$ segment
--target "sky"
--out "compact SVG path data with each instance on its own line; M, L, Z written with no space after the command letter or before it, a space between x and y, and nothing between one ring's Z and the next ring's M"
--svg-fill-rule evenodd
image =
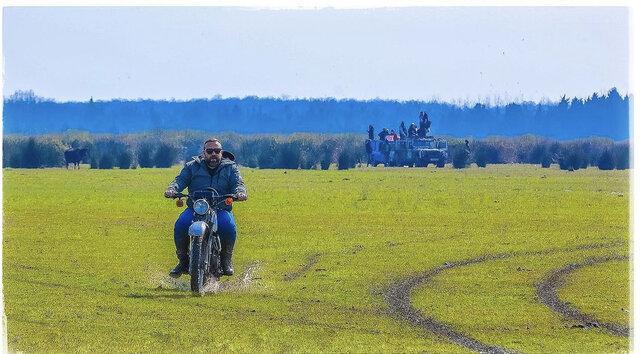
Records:
M456 103L469 102L556 101L563 95L570 97L589 97L593 92L605 93L614 86L623 94L629 92L629 10L624 7L425 7L363 9L279 10L221 7L4 7L3 12L3 52L4 68L3 95L7 97L16 90L32 90L38 95L60 101L123 98L180 99L223 97L326 97L363 99L436 100Z

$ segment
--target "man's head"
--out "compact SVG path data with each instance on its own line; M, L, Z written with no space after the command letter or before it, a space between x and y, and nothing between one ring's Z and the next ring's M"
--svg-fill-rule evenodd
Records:
M203 146L203 154L204 160L210 168L214 168L218 166L222 158L222 146L219 140L214 138L206 140Z

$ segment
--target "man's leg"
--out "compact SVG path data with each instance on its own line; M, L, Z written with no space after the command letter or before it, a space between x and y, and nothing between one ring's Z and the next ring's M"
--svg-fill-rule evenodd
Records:
M174 226L174 240L176 248L176 255L179 261L178 265L170 271L170 276L177 278L184 274L188 274L189 260L188 250L189 244L188 229L192 222L193 218L193 209L187 208L181 213Z
M226 275L233 275L232 256L237 234L236 229L235 221L232 213L224 210L218 210L217 213L218 227L218 231L221 241L222 248L221 259L223 274Z

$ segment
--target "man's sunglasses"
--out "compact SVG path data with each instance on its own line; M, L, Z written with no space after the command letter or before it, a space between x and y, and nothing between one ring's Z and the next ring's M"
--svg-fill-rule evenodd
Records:
M222 150L221 148L209 148L204 151L208 154L209 154L209 155L214 153L215 152L216 154L220 154Z

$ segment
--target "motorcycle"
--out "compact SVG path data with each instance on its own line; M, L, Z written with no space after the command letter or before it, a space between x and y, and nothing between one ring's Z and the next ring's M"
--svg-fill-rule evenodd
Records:
M218 228L216 211L220 209L223 204L229 206L238 198L235 194L231 194L219 195L215 189L211 188L194 192L190 194L176 193L176 205L181 208L184 204L182 198L187 198L193 201L194 219L188 230L190 241L189 258L190 256L189 269L191 292L202 295L206 284L212 281L216 281L222 276L221 259L221 242L217 232Z

